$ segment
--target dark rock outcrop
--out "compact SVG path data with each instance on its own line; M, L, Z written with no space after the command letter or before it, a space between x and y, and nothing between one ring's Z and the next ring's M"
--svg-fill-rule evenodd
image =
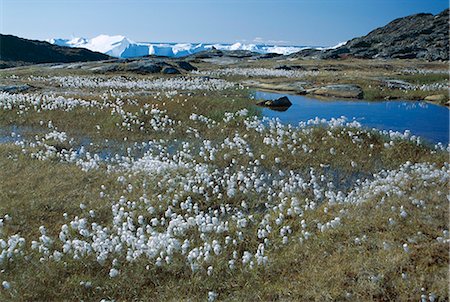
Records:
M181 72L177 69L173 67L165 67L162 71L163 74L180 74Z
M214 48L192 54L183 58L186 60L190 60L190 61L202 59L210 59L214 58L223 57L237 59L249 59L247 58L259 59L261 58L261 54L247 50L218 50ZM267 56L267 58L271 58L275 56ZM275 55L278 56L280 55Z
M223 51L215 49L214 47L211 49L192 54L186 57L186 58L191 60L200 59L206 59L218 57L222 57L224 55Z
M161 72L162 68L161 64L157 64L152 62L138 61L134 62L132 62L125 65L124 70L125 71L130 71L138 73L145 74L157 73Z
M107 55L91 51L86 49L64 47L53 45L47 42L23 39L12 35L6 35L0 34L0 61L11 62L20 62L20 65L43 63L62 63L81 62L107 60L111 58Z
M256 59L269 59L276 58L284 55L276 53L267 53L265 54L261 54L256 57Z
M178 61L177 64L181 69L188 71L193 71L197 70L197 68L191 64L187 62L183 61Z
M5 92L12 93L23 92L28 90L32 87L24 83L24 85L5 85L7 86L1 85L0 88L0 92Z
M292 67L286 65L283 65L275 67L275 69L280 70L292 70Z
M344 45L335 49L321 51L315 50L303 50L292 55L294 57L306 57L322 59L334 59L350 57L368 59L378 58L391 59L422 59L430 61L443 60L449 60L449 10L447 9L437 15L427 14L417 14L394 20L385 26L376 29L365 36L353 39L348 42Z

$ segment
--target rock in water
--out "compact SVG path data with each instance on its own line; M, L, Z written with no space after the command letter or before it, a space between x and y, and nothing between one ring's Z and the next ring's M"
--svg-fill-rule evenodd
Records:
M288 97L284 96L274 100L268 100L261 102L257 103L257 105L265 107L268 107L272 109L283 111L287 110L292 104L289 99Z
M358 85L350 84L337 84L335 85L329 85L322 87L309 90L308 93L321 96L334 97L348 98L363 99L363 93L362 89Z

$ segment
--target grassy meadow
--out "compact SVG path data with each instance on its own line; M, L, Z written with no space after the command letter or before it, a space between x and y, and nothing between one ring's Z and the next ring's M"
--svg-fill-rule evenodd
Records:
M2 81L32 85L27 93L0 93L0 265L0 301L448 301L449 225L449 148L421 143L409 134L368 130L346 119L312 120L296 127L261 118L261 111L250 97L251 90L241 84L248 76L242 75L208 77L195 74L181 77L97 74L81 70L68 71L41 67L24 67L1 73ZM392 97L416 99L432 94L447 93L438 85L436 90L381 89L377 77L394 77L415 85L427 85L448 81L448 73L398 73L412 65L404 62L378 63L354 61L313 62L297 60L307 70L317 67L319 74L308 74L303 78L270 78L273 82L305 81L316 84L352 82L361 85L368 100ZM443 66L414 62L416 70L440 70ZM248 62L238 68L274 68L263 62ZM260 75L259 81L270 81L265 75Z

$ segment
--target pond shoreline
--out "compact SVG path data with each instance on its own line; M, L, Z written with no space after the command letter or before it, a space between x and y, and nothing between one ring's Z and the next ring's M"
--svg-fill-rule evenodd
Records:
M411 131L412 135L417 135L426 140L430 140L433 143L439 143L448 144L449 140L448 120L449 116L449 111L447 107L423 101L397 100L383 100L375 101L348 99L324 98L311 97L310 95L297 95L288 93L270 92L263 90L253 90L252 94L257 100L266 99L275 99L284 96L288 96L293 105L287 110L283 112L276 112L267 107L262 107L262 116L271 117L277 117L283 122L294 124L316 117L329 119L344 116L350 119L354 118L366 127L373 127L380 130ZM421 109L426 110L421 112Z

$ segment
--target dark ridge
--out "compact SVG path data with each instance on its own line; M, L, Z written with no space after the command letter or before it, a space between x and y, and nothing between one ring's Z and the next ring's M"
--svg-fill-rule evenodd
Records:
M375 29L365 36L352 39L346 44L336 49L320 51L310 50L305 50L291 55L291 57L327 59L335 59L351 57L355 58L370 59L378 58L387 59L421 59L429 61L449 61L449 10L447 9L436 15L422 13L396 19L385 26Z
M80 48L72 48L53 45L47 42L25 39L10 35L6 35L0 34L0 61L2 61L1 66L7 67L41 63L67 63L76 62L97 61L111 59L108 55Z

